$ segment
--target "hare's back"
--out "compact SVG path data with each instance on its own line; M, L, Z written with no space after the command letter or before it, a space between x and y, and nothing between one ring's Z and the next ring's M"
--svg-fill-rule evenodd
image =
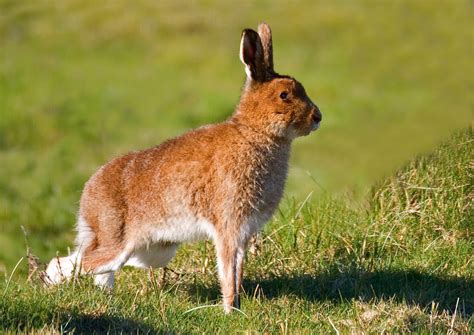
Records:
M93 174L85 186L81 200L81 207L99 202L114 205L126 202L129 210L140 204L162 200L174 201L179 199L183 200L194 193L204 190L212 192L222 181L230 168L235 168L234 160L236 147L239 141L237 131L230 125L223 123L199 128L164 142L158 146L135 152L131 152L113 159Z

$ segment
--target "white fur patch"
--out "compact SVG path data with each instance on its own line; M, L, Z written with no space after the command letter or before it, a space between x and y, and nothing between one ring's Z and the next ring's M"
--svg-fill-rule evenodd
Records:
M244 37L243 35L240 44L240 48L239 57L241 61L244 65L245 67L245 71L248 79L252 79L252 75L251 73L250 66L249 65L245 63L243 55L243 49Z
M235 263L235 267L236 271L235 272L235 277L234 279L236 286L238 282L238 273L237 269L239 269L242 265L245 256L245 252L244 248L238 248L236 255ZM238 292L240 289L239 287L235 287L235 288Z
M164 242L172 242L176 243L191 242L208 239L213 239L215 235L215 230L213 225L206 219L195 216L185 209L181 209L180 214L165 221L158 226L153 227L150 233L150 237L152 241L157 243Z
M224 267L224 265L221 258L217 253L217 265L218 275L221 280L225 278Z
M94 275L94 284L100 287L108 289L112 289L114 285L114 280L115 276L113 272L109 272L109 273Z
M76 226L77 236L75 241L76 247L76 253L81 254L83 250L85 250L92 240L94 236L94 234L87 222L86 223L85 219L80 216L79 217Z
M46 269L46 282L51 285L59 284L61 282L65 280L69 280L75 272L76 275L80 273L81 268L82 254L84 249L87 248L93 237L93 233L86 221L81 217L79 216L76 227L77 232L76 243L76 249L74 253L66 257L56 257L51 260Z
M157 243L134 251L127 262L126 261L125 266L131 266L146 269L150 267L155 268L162 267L166 266L169 262L175 255L178 244L169 245L165 245Z
M45 281L50 285L55 285L60 283L65 280L69 280L73 275L74 273L77 274L80 272L80 258L77 253L74 253L69 256L65 257L56 257L51 260L47 267L46 272L46 276Z

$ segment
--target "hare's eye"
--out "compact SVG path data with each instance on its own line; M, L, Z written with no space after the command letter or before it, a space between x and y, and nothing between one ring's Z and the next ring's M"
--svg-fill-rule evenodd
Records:
M287 99L288 95L288 92L284 91L280 93L280 98L283 100Z

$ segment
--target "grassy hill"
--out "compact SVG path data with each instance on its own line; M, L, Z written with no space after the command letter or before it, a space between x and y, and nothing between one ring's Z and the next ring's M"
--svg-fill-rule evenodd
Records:
M219 293L213 247L208 243L183 246L164 277L162 269L150 272L126 269L120 273L114 293L99 290L92 285L90 278L82 278L54 288L45 289L37 281L27 282L23 279L11 279L9 274L0 284L0 325L4 331L65 332L125 332L232 333L246 331L269 333L361 333L437 333L466 334L474 330L474 244L472 158L474 135L471 128L454 136L430 155L421 156L375 187L365 207L354 209L344 199L318 198L315 202L291 203L277 215L253 243L246 262L242 313L225 316L219 306Z
M473 289L472 130L465 130L446 141L452 134L473 124L474 86L472 4L468 1L314 1L271 1L245 2L117 0L109 1L77 0L22 1L0 0L0 331L121 331L227 332L246 329L269 333L320 332L437 332L472 333ZM295 141L286 192L279 211L253 246L253 253L248 255L243 312L225 318L218 307L191 309L219 302L213 250L209 242L181 248L164 281L160 270L150 277L142 272L124 270L113 295L93 288L88 278L49 290L28 282L26 260L17 262L26 253L22 225L28 233L30 248L44 261L58 252L65 255L74 238L73 227L83 184L96 169L116 155L154 145L194 127L223 120L232 113L245 76L238 55L240 32L245 27L255 27L264 20L273 28L276 71L297 77L325 115L322 127L313 135Z

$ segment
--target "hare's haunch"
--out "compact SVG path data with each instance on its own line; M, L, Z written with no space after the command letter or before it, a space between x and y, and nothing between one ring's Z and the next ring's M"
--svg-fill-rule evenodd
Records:
M308 134L319 127L322 117L320 111L307 95L301 83L291 77L277 74L273 68L272 39L269 25L260 24L257 32L246 28L241 35L240 58L244 65L247 78L238 104L233 115L225 122L198 128L147 150L130 153L114 159L99 169L86 183L81 198L77 224L76 250L71 256L52 259L47 268L47 281L53 285L80 272L93 274L98 285L112 287L114 282L114 272L127 265L143 268L165 266L173 257L180 243L210 238L215 244L225 312L240 308L239 295L242 279L244 254L250 237L271 217L281 199L287 174L291 143L294 138Z

